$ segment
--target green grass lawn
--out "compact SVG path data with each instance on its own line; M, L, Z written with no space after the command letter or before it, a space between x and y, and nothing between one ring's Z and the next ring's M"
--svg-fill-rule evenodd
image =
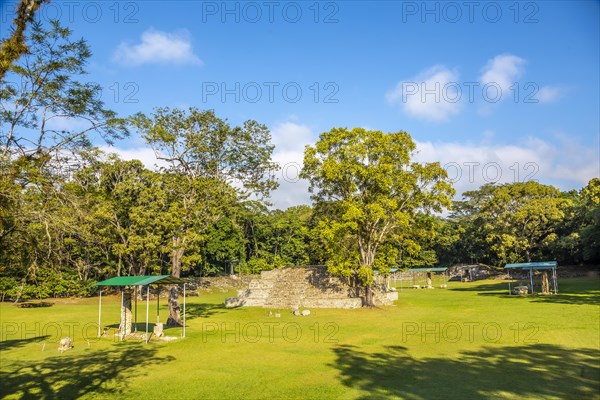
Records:
M522 297L508 296L506 283L497 281L451 282L449 289L403 289L395 306L375 309L344 310L314 309L309 317L295 317L287 310L281 310L281 318L269 317L269 310L258 308L224 309L221 304L228 293L211 293L188 299L187 338L167 343L118 342L112 337L96 339L97 299L59 300L49 307L20 308L8 303L0 304L1 331L0 344L0 398L96 398L119 397L163 399L288 398L341 398L471 399L484 398L600 399L600 283L596 278L560 280L560 295ZM119 297L103 297L103 326L118 323ZM57 351L59 338L66 336L74 338L74 348L62 354ZM138 320L145 318L145 304L139 303ZM181 329L169 328L166 335L179 336ZM155 322L156 305L151 303L150 314ZM166 307L160 315L166 317Z

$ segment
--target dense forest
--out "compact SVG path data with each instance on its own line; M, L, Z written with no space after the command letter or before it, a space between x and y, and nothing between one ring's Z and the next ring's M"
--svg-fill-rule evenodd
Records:
M367 287L371 284L374 270L469 263L500 266L508 262L554 259L562 265L596 265L600 263L600 179L594 178L583 188L566 192L534 181L487 185L465 193L459 201L440 163L417 163L411 160L416 146L409 134L338 128L322 134L315 144L306 148L302 177L309 181L314 203L276 211L269 206L269 193L277 187L269 129L252 119L236 127L212 111L163 107L147 115L118 116L98 98L102 88L85 80L86 63L92 53L84 40L72 40L70 31L55 22L46 27L32 22L24 41L25 54L10 63L0 81L0 300L90 295L94 281L118 275L171 274L178 276L206 276L231 271L249 274L289 265L327 265L332 272L359 279ZM162 161L161 167L150 171L139 161L127 161L98 150L101 143L112 143L130 135L139 135ZM69 121L60 127L56 120Z

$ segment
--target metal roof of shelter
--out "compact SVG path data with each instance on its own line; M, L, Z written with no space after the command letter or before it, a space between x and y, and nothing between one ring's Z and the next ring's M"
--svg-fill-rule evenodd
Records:
M546 261L544 262L538 262L522 263L506 264L504 268L507 269L525 269L540 270L553 269L557 267L557 261Z
M447 268L445 267L435 267L431 268L412 268L407 270L407 272L442 272L447 270Z
M387 272L394 273L398 271L398 268L392 268L388 271L384 271ZM373 270L375 274L379 274L382 272L378 270L380 269L374 268Z
M159 275L157 276L127 276L115 277L95 283L95 286L142 286L152 284L179 284L184 282L179 278L174 277L170 275Z

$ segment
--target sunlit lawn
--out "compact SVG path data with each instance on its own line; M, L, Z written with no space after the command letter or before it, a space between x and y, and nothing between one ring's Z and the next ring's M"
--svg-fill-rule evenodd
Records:
M98 311L97 298L61 300L49 307L23 309L8 303L1 304L0 397L17 398L94 398L121 397L163 399L282 398L406 398L410 399L495 398L600 398L600 284L597 279L579 278L559 281L561 294L552 296L508 297L506 283L491 280L468 283L450 282L450 289L402 289L396 306L377 309L344 310L314 309L309 317L297 317L282 309L279 319L262 308L224 309L221 305L227 293L214 293L188 298L187 338L167 343L117 342L113 327L103 339L96 339ZM103 297L102 326L118 324L120 297ZM74 338L74 348L62 354L57 351L59 339L66 336ZM138 321L145 319L145 303L138 303ZM156 321L156 303L150 302L151 323ZM180 337L181 329L166 330L167 335ZM164 322L167 309L163 307L160 314Z

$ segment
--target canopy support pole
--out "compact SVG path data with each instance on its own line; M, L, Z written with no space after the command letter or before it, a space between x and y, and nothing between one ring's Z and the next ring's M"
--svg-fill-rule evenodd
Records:
M513 294L511 292L511 281L510 268L508 271L508 287L509 295Z
M98 337L101 337L101 315L102 297L102 290L100 287L99 296L99 302L98 321Z
M138 285L134 286L134 294L135 298L134 307L135 307L134 312L134 332L137 332L137 303L138 289Z
M124 305L124 290L122 287L121 292L121 309L123 313L121 316L120 331L119 333L121 342L124 338L125 328L123 322L126 322L126 315Z
M146 305L146 337L145 335L146 340L146 344L148 343L149 339L148 333L149 323L148 324L149 318L149 297L150 291L149 293L150 287L150 285L147 286L147 291L146 296L147 294Z
M183 303L183 322L182 337L185 338L186 322L186 285L184 282L183 287L183 298L184 296Z
M160 295L160 285L157 285L157 323L161 322L160 321L160 299L159 301Z
M534 294L533 279L533 267L530 267L530 280L531 290L531 294Z

